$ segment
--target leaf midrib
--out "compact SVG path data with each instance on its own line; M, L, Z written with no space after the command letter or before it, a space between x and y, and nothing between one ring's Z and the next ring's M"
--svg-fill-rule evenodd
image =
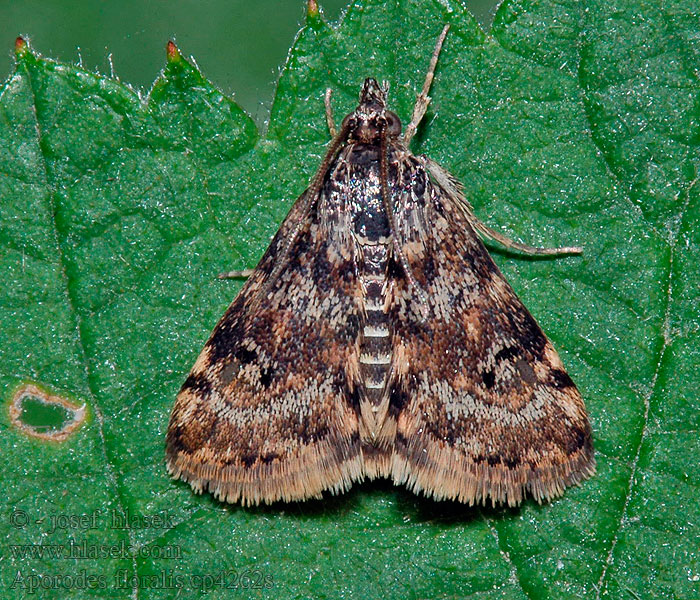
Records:
M56 202L56 183L52 178L43 146L43 138L41 113L31 72L26 63L22 63L21 68L24 72L32 98L33 116L37 137L37 147L41 156L43 172L42 176L46 186L53 232L53 243L58 256L58 262L62 279L65 283L64 288L70 311L73 316L81 362L83 366L89 402L95 415L102 453L105 464L103 474L112 489L112 496L121 514L126 514L125 504L114 464L111 462L104 434L104 417L97 399L97 394L93 383L94 379L87 356L83 331L83 320L77 307L73 291L72 281L67 270L65 257L60 240L62 235L58 224ZM133 571L132 586L132 598L138 598L138 575L136 557L132 556L131 562ZM127 535L130 546L135 547L136 539L132 530L127 528Z
M650 380L648 393L642 394L634 390L635 395L643 399L644 405L644 412L639 434L633 437L638 439L630 469L630 476L614 532L610 540L610 545L601 569L601 574L596 587L596 600L599 600L607 580L610 568L614 562L615 549L621 532L626 522L627 511L632 496L634 482L637 472L642 447L648 432L650 406L652 397L656 394L658 378L666 351L670 343L669 337L665 333L668 329L670 317L674 284L673 277L673 262L681 225L672 235L671 240L661 235L655 224L649 220L638 205L634 203L629 193L630 185L619 176L610 161L610 157L593 133L594 129L590 111L590 103L582 80L581 61L582 36L585 31L585 26L581 24L584 18L579 10L578 26L579 30L576 46L578 60L576 67L576 82L584 117L588 125L586 135L601 156L608 176L620 187L624 190L621 196L647 227L663 241L670 250L670 256L668 266L668 282L664 297L665 301L662 331L656 334L663 340L656 357L654 371ZM499 36L493 34L493 27L489 34L505 52L513 54L530 61L537 62L527 55L518 53L502 44ZM697 179L690 184L686 192L686 200L676 215L680 222L684 220L690 197L690 192ZM600 370L611 378L611 373L584 360L592 370ZM518 583L523 587L518 571ZM613 461L619 458L609 456ZM553 69L548 64L545 68Z

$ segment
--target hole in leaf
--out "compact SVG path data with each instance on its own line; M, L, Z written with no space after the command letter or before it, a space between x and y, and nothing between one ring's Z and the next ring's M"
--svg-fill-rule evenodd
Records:
M63 397L49 394L34 384L25 384L15 391L9 410L12 423L25 433L31 436L50 441L63 441L81 425L86 415L86 405L78 406Z
M45 433L61 430L65 426L72 420L71 413L65 408L57 404L50 404L35 396L24 396L20 401L21 412L20 419L24 424L38 432Z

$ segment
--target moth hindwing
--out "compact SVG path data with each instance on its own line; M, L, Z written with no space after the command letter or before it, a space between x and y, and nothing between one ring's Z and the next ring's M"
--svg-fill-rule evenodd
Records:
M167 465L172 476L189 482L197 493L207 489L222 501L255 504L320 497L323 491L341 492L363 478L387 477L434 498L470 503L519 504L528 492L538 503L557 496L595 472L591 430L582 398L552 346L491 259L477 232L519 249L544 254L581 251L577 248L533 249L503 238L476 219L456 180L433 161L410 153L409 142L428 105L428 93L445 27L411 121L402 136L399 118L386 107L387 88L368 78L363 84L357 108L344 119L337 133L328 109L333 140L316 176L291 209L261 261L214 330L177 397L167 433Z

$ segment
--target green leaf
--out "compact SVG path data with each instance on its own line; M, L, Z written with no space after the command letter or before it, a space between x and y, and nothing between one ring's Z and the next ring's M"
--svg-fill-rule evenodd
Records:
M503 3L487 36L459 3L447 1L355 1L337 26L313 12L295 42L279 82L268 129L261 137L250 118L220 93L172 46L166 66L146 100L116 80L43 59L18 42L16 68L0 94L0 269L5 291L0 297L0 386L9 404L17 388L27 381L88 408L87 421L64 442L40 441L12 423L7 410L0 415L3 492L0 574L5 598L25 598L34 584L38 598L228 598L234 595L285 598L700 598L700 400L700 336L697 316L700 309L700 149L700 11L695 0L649 3L618 0L514 0ZM216 272L254 266L289 207L317 168L328 140L322 94L330 85L337 120L353 108L362 79L371 75L391 82L391 103L406 124L439 30L451 24L432 90L433 102L412 148L433 157L460 178L480 218L514 238L538 245L583 244L584 256L535 261L493 249L500 267L556 345L591 411L599 474L547 506L527 502L518 509L483 509L425 500L387 482L369 482L322 501L250 509L220 504L167 477L164 467L164 433L174 397L203 343L241 284L216 280ZM16 544L70 544L99 552L89 559L40 557ZM113 544L130 546L135 553L98 554ZM126 516L135 521L130 529L116 527ZM215 579L230 570L240 578Z

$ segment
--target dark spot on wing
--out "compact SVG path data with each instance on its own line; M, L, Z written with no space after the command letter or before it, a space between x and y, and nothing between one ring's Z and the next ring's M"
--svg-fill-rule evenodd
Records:
M333 274L334 266L329 260L325 248L313 257L313 261L310 276L319 292L325 295L329 293L334 286Z
M461 260L467 263L465 270L473 272L481 280L479 285L485 285L491 278L494 274L499 275L498 268L488 254L485 246L477 236L473 237L473 246L467 251L460 254Z
M360 324L360 316L354 312L347 315L344 323L339 323L339 327L337 331L338 337L339 340L343 340L347 342L354 341L357 337Z
M509 359L520 354L519 348L511 346L509 347L505 347L498 351L493 359L498 363Z
M522 380L527 383L531 385L535 383L537 379L534 371L532 367L524 360L521 358L514 363L519 372Z
M254 454L250 453L246 453L241 455L240 459L243 464L246 468L250 468L256 461L258 457Z
M390 392L389 407L389 414L394 417L398 415L411 398L402 384L394 384Z
M421 197L425 192L426 185L426 181L425 172L422 170L416 170L413 177L412 188L413 192L417 197Z
M503 463L507 468L512 469L516 468L520 463L520 461L512 457L506 457L503 459Z
M264 367L260 369L260 379L259 379L261 386L266 388L270 385L272 378L272 370L268 367Z
M420 265L419 270L423 275L424 285L428 286L438 277L438 273L433 255L430 253L426 253Z
M196 392L200 395L206 395L210 393L212 389L211 383L205 375L201 374L195 374L191 373L184 383L181 389L184 390L190 390Z
M173 456L178 452L183 452L191 454L200 449L211 437L216 428L217 420L210 412L198 410L195 415L195 417L184 424L175 424L172 420L166 436L167 452L169 456Z
M353 385L352 388L346 382L345 386L345 392L344 397L348 405L359 415L360 411L360 390L358 385Z
M499 324L495 333L514 338L512 345L499 351L496 356L496 360L503 360L517 356L523 356L528 354L537 359L542 357L546 343L546 338L533 318L523 306L520 310L500 311L494 315L494 320Z
M585 446L592 446L591 441L590 432L578 426L574 426L569 433L569 434L565 439L565 451L570 455L575 453Z
M393 251L389 258L387 268L387 275L389 280L394 279L399 280L404 278L404 271L399 261L394 258Z
M229 385L231 381L235 378L240 370L241 366L241 362L234 357L223 367L220 376L220 380L223 388Z
M406 450L408 445L406 437L401 433L397 431L394 438L395 446L396 447L404 451Z
M521 461L513 456L506 456L498 454L491 454L485 457L482 453L473 458L475 464L481 464L485 462L492 467L501 465L506 467L509 469L515 469L521 465Z
M273 452L269 453L261 456L261 462L264 464L268 464L275 460L279 458L280 454Z
M296 432L296 435L303 445L308 445L319 441L327 437L329 433L329 429L327 426L307 421L303 421L300 425Z
M197 448L193 446L191 437L187 436L180 426L171 426L168 430L166 438L167 446L169 453L184 451L186 453L191 453Z
M234 318L230 309L225 316L215 329L210 339L207 343L205 347L209 352L209 358L210 364L215 364L237 356L237 350L240 346L242 340L240 333L240 329L234 326Z
M572 380L568 374L564 370L560 369L553 369L551 372L552 381L554 386L558 389L563 389L573 387L575 386Z
M236 358L240 361L241 365L246 365L251 363L257 361L257 353L248 349L243 346L236 347L235 354Z

